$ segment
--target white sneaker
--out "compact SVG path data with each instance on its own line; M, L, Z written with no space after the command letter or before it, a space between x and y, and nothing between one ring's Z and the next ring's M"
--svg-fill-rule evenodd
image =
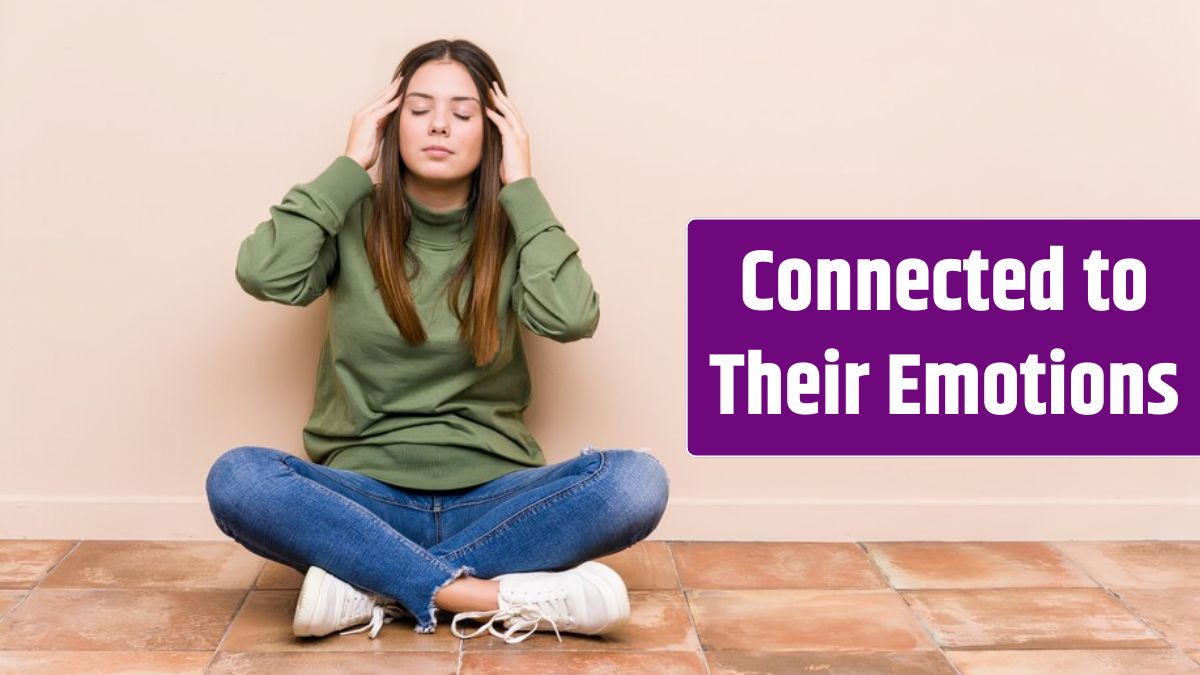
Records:
M574 568L559 572L536 572L505 574L493 578L500 582L498 598L499 610L457 613L451 623L451 634L466 640L487 631L511 644L522 641L538 630L553 630L561 643L560 630L589 635L601 634L618 628L628 621L630 613L628 593L623 580L612 568L595 561L588 561ZM462 634L456 629L459 619L488 617L488 621L471 634ZM502 620L506 631L500 632L493 624Z
M406 610L391 600L378 595L365 593L317 566L310 566L305 576L296 607L293 623L293 634L299 637L324 636L347 627L367 623L360 629L349 631L343 631L341 635L360 632L370 628L369 638L375 639L383 624L391 622L394 617L404 615Z

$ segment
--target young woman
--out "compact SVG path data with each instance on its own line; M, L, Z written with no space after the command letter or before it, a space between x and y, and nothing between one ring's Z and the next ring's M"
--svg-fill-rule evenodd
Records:
M462 638L489 632L514 643L541 629L596 634L615 629L629 618L628 592L616 571L592 559L625 549L652 533L667 506L668 480L662 465L644 449L598 449L589 445L571 460L550 465L522 420L532 394L520 327L562 343L593 336L599 317L598 297L577 250L531 175L528 133L492 59L468 40L437 40L416 48L401 61L390 85L354 116L345 151L311 182L295 185L239 247L235 278L246 292L259 299L303 307L330 290L329 319L318 366L314 409L302 433L307 460L273 448L241 445L224 453L209 470L206 493L219 528L250 551L305 573L292 628L297 636L319 636L363 623L372 638L397 615L412 615L419 633L435 631L438 609L457 614L450 630ZM469 635L457 631L462 618L488 620ZM367 172L381 162L378 186Z

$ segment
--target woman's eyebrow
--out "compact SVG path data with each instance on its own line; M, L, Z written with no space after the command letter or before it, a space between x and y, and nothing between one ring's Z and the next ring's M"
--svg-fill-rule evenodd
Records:
M478 104L479 102L478 98L470 96L457 96L450 99L452 101L473 101ZM413 96L426 98L432 100L435 98L427 93L417 92L407 92L407 96Z

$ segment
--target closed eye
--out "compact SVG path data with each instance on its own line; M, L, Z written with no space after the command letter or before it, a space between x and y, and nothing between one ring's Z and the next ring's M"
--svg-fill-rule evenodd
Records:
M427 110L423 111L410 111L412 115L416 116L417 115L422 115L427 113L430 111ZM472 119L472 117L468 116L463 116L456 113L455 116L465 121Z

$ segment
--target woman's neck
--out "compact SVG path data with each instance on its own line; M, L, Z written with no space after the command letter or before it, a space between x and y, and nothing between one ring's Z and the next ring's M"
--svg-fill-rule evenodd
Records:
M429 181L410 173L405 174L403 179L405 188L413 198L422 204L432 209L441 211L459 208L465 206L469 195L470 187L470 177L450 182L436 181Z

